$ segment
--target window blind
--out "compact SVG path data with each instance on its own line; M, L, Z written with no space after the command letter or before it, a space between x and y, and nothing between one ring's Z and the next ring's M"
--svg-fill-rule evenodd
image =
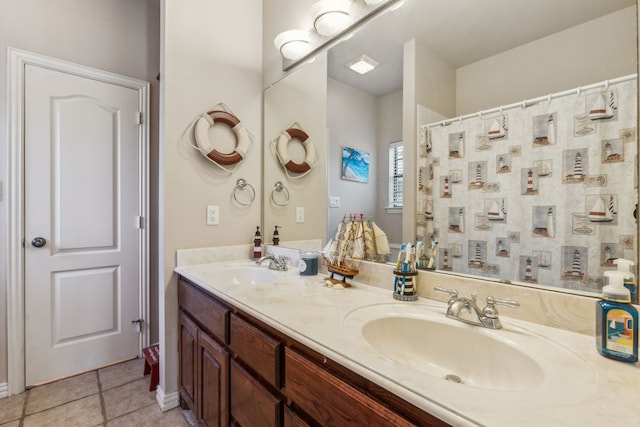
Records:
M403 207L403 146L402 141L398 141L390 143L389 152L389 203L388 207Z

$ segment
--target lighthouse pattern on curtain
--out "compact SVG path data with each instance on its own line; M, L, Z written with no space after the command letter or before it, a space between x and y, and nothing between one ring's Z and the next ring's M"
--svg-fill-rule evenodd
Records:
M418 200L418 228L427 242L434 236L439 240L437 269L595 292L604 284L604 271L614 269L615 258L635 259L635 221L632 214L636 205L637 155L637 81L633 79L570 95L546 100L521 108L515 108L420 129L421 145L429 148L421 151L418 166L430 171L429 178L421 184Z

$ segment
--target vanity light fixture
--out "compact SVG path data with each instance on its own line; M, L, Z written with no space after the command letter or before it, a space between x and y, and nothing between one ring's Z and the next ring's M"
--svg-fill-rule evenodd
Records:
M387 0L364 0L365 4L370 5L375 5L383 2Z
M291 60L298 60L311 51L311 46L308 31L302 30L288 30L277 35L274 40L274 44L281 54L284 57Z
M334 35L343 30L350 24L351 20L349 13L350 0L322 0L315 3L311 6L311 14L315 30L321 35L326 37Z
M352 60L345 64L349 68L354 71L362 75L367 73L371 71L379 65L379 63L373 59L368 56L364 54Z

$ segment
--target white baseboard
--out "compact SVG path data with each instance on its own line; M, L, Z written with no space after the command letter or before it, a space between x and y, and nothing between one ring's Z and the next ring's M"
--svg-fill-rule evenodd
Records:
M6 398L9 396L9 392L8 383L0 383L0 399L5 398Z
M173 392L169 394L165 394L161 387L158 385L156 392L156 401L163 412L170 410L179 406L180 400L179 392L177 391Z

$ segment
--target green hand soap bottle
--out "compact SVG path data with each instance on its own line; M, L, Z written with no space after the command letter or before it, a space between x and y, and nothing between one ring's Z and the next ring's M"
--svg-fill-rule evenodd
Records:
M598 350L603 356L620 361L634 363L638 361L638 312L630 303L630 291L623 285L627 274L621 271L607 271L603 274L609 278L609 284L603 287L602 299L596 303L596 345Z

